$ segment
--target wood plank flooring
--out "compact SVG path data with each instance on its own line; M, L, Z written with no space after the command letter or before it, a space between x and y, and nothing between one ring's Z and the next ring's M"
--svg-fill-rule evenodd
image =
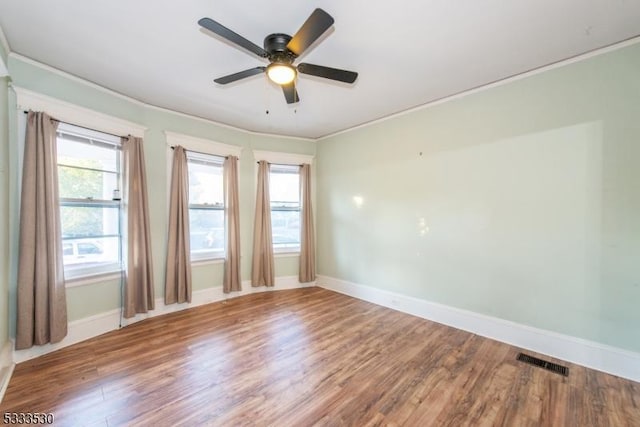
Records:
M304 426L308 425L347 426L640 426L640 384L539 355L538 356L570 367L569 378L515 360L520 349L316 287L250 295L150 319L17 365L0 410L4 412L54 412L57 425L118 426L196 426L209 425Z

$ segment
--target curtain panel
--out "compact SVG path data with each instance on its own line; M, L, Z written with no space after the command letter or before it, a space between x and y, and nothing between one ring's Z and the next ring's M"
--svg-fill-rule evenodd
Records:
M240 224L239 196L238 173L238 158L235 156L228 156L225 161L223 166L224 176L224 188L225 220L226 224L225 231L225 256L223 286L223 292L227 293L241 290Z
M269 164L265 161L260 161L259 163L254 228L252 270L251 286L274 286L275 279L274 268L274 259L271 228L271 216L269 190Z
M300 189L301 211L301 245L300 250L299 281L302 283L313 282L316 278L315 255L315 245L314 226L311 196L311 169L309 164L302 164L300 171Z
M171 178L167 252L165 283L165 304L191 302L192 293L190 249L189 212L189 178L186 152L182 146L175 146L173 153L172 178Z
M124 194L126 222L126 254L124 258L126 271L124 287L124 318L134 317L136 313L144 313L154 309L154 298L153 275L148 202L145 163L142 138L130 136L122 138L122 146L124 161Z
M52 120L46 113L29 111L27 118L27 123L23 164L19 236L19 263L18 268L16 350L26 349L36 345L59 342L67 335L67 317L61 230L59 209L56 131L59 122Z

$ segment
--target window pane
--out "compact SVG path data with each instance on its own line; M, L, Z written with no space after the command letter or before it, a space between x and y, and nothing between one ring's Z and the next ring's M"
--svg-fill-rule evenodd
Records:
M272 165L270 173L270 193L271 205L272 237L274 249L295 249L299 248L300 242L300 231L299 168L296 166Z
M275 205L280 205L284 204L287 205L294 204L296 207L299 203L299 176L298 172L292 173L270 172L270 198L272 207Z
M119 210L117 206L109 207L89 207L67 206L62 205L60 209L61 211L61 222L63 239L82 237L99 237L107 235L119 235Z
M96 242L86 241L78 242L77 241L78 255L89 255L102 254L103 252L102 246Z
M299 246L300 242L300 211L283 211L271 210L272 230L272 239L274 248L286 248Z
M104 171L117 172L119 151L116 146L112 148L67 139L62 136L58 136L57 141L57 148L58 164L62 165L82 167L87 167Z
M224 251L224 210L206 209L189 209L190 231L190 248L192 254L203 253L214 251Z
M120 138L67 124L59 123L57 140L58 174L62 236L63 260L67 277L78 277L90 274L112 271L121 268L120 207L116 204L109 206L101 206L93 201L112 200L114 190L119 188L120 170ZM71 204L69 199L84 199L81 206Z
M223 167L221 158L198 153L188 152L189 190L189 198L190 242L192 259L198 259L215 258L215 251L221 256L224 252L224 242L225 238L224 225Z
M189 162L188 166L189 174L189 204L204 204L222 206L224 201L223 190L223 183L222 166L192 162Z
M74 251L73 250L73 246L71 242L65 243L63 241L63 255L65 256L69 255L73 255Z
M117 181L117 174L115 173L64 166L58 166L59 192L60 198L74 198L85 199L90 198L98 200L110 200L113 196L113 190L118 188ZM91 165L95 162L91 159L85 159L86 166L92 168L100 165Z
M63 261L65 266L65 270L70 271L113 264L119 264L120 253L119 240L118 235L113 237L77 238L65 239L63 242Z

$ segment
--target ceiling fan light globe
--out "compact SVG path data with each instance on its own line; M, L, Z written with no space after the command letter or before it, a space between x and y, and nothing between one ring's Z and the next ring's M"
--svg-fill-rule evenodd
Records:
M286 64L282 64L272 63L267 68L267 77L275 83L279 85L285 85L291 83L296 77L296 72L295 68L290 65Z

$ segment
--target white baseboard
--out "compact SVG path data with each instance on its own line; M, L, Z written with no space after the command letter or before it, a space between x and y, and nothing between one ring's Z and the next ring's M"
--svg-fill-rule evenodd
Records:
M164 305L164 298L157 298L155 302L155 309L147 313L137 315L131 318L122 320L123 327L145 319L191 308L211 303L254 293L275 291L315 286L315 282L307 283L300 283L297 276L284 276L276 278L274 287L252 287L250 281L243 281L242 286L242 291L225 294L220 286L192 292L192 303ZM113 330L119 329L121 312L119 308L89 317L80 319L69 323L67 336L59 343L37 346L24 350L13 350L13 362L18 363L26 361Z
M15 364L13 363L12 354L13 345L12 341L7 341L4 345L0 351L0 401L1 403L9 383Z
M12 353L13 344L11 340L8 340L3 346L0 350L0 368L4 368L13 364Z
M396 293L325 276L319 276L316 281L318 286L376 304L470 332L482 336L553 357L635 381L640 383L640 354L596 342L536 328L521 324Z

